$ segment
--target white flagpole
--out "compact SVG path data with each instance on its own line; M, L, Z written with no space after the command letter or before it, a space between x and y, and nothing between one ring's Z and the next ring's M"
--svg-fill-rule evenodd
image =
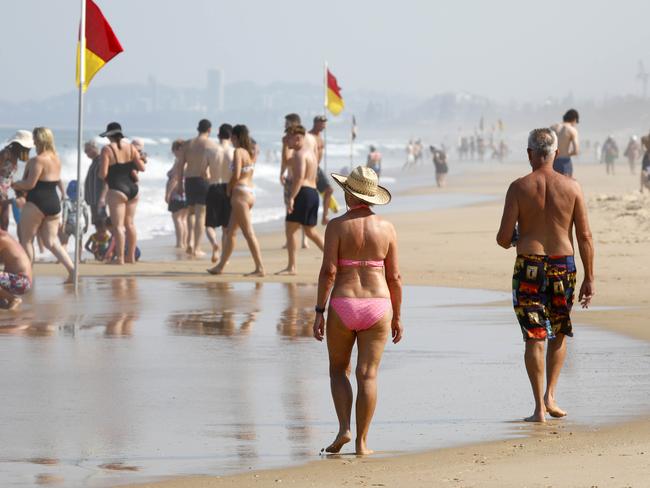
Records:
M323 113L325 117L327 117L328 85L328 64L325 60L324 67L324 111ZM323 163L323 171L327 177L327 123L324 131L324 140Z
M80 44L79 49L79 91L78 114L78 125L77 140L78 144L77 167L77 190L76 213L77 217L76 221L75 238L74 275L74 291L76 296L78 294L79 276L79 256L81 248L80 239L81 241L81 200L83 197L83 187L81 179L81 161L83 137L83 89L85 82L86 69L85 62L86 36L86 0L81 0Z
M351 131L350 156L350 166L349 168L351 173L353 167L354 151L355 131L356 130L355 125L355 119L353 114Z

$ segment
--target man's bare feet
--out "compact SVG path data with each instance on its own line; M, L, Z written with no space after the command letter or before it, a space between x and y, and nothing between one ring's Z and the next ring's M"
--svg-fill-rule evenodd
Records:
M349 430L343 433L339 433L333 442L324 450L328 453L339 453L342 447L347 443L351 441L352 437Z
M525 422L544 423L546 422L545 417L545 413L544 411L540 412L536 411L534 414L529 417L525 418L524 419Z
M189 256L193 255L193 250L192 246L187 246L186 249L186 254L191 255Z
M209 274L215 275L219 275L222 273L223 269L224 268L218 265L216 267L210 268L206 270Z
M206 255L206 253L200 249L193 250L192 257L197 258L202 257Z
M275 275L283 275L292 276L296 275L296 270L288 267L275 273Z
M356 443L355 455L362 456L369 455L374 453L374 451L369 449L364 441L357 440Z
M211 260L212 263L217 263L219 259L219 246L217 245L213 245Z
M562 410L557 404L554 399L549 398L545 396L544 402L545 400L545 406L546 410L551 417L557 418L561 418L567 416L567 412Z
M264 269L257 269L252 272L248 273L247 273L243 276L252 277L263 277L265 276L265 272Z

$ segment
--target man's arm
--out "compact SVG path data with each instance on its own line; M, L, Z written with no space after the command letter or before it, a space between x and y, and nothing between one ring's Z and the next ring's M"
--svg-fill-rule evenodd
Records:
M303 182L306 166L306 157L302 151L298 152L295 152L291 162L292 164L292 184L287 203L287 213L292 213L294 209L294 202L295 198L299 192Z
M582 191L578 183L576 182L578 192L574 208L574 213L573 218L580 256L582 261L585 275L579 293L579 300L584 308L587 308L592 298L595 294L594 287L594 268L593 264L594 256L594 252L593 239L588 220L587 210Z
M572 149L568 155L573 156L578 155L580 150L579 145L579 137L577 129L573 129L571 143L572 141Z
M496 239L498 244L505 249L512 247L512 239L519 212L516 191L516 182L513 182L510 186L507 192L504 207L501 223Z
M284 137L282 140L281 160L280 177L280 181L283 186L286 180L284 174L286 172L289 162L288 153L289 149L286 142Z

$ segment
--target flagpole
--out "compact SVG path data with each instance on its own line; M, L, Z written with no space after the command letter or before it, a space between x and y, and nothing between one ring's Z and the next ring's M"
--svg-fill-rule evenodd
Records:
M354 121L354 116L353 114L352 125L351 133L350 154L350 163L349 168L351 173L353 167L354 151L355 130Z
M323 115L327 118L327 108L328 92L327 94L328 86L328 81L327 77L328 71L328 64L325 60L324 67L324 98ZM323 170L326 176L327 174L327 128L328 124L325 125L324 136L323 166Z
M78 151L77 158L77 187L76 216L75 243L74 270L74 291L76 296L78 294L79 282L79 258L81 247L80 241L81 225L81 200L83 196L83 186L81 183L81 162L83 131L83 88L85 83L86 65L85 59L86 41L86 0L81 0L81 12L80 33L79 54L79 88L77 147Z

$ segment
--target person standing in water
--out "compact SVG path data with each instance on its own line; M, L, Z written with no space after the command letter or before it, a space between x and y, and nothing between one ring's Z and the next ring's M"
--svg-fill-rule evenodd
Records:
M127 263L134 264L136 261L137 233L134 220L138 202L138 195L137 172L145 172L145 166L140 156L140 152L130 143L123 141L124 137L121 125L116 122L111 122L100 136L108 138L109 144L101 150L101 166L98 173L100 178L104 179L108 187L106 199L109 210L112 227L112 233L115 238L115 258L114 263L120 265Z
M33 138L36 149L37 155L27 162L22 180L13 183L14 190L27 192L26 202L21 212L21 218L19 228L19 239L30 261L34 262L34 254L33 241L37 235L41 236L44 245L66 269L68 276L65 283L72 283L74 270L73 262L59 241L58 232L61 220L61 198L57 192L60 187L61 165L54 142L54 136L50 129L43 127L36 127L33 132Z
M501 224L496 238L499 245L506 249L516 245L517 252L512 283L513 304L525 344L525 365L532 388L535 405L533 414L524 420L531 422L545 422L546 413L556 418L566 416L566 412L559 407L556 400L556 388L566 355L566 336L573 337L570 313L573 305L576 280L573 234L574 229L584 269L584 278L579 291L579 300L583 308L588 308L595 293L594 282L594 249L584 197L579 184L572 178L560 174L552 167L558 153L557 136L550 128L532 130L529 135L527 153L533 172L514 181L507 191ZM544 341L548 341L545 365L544 356ZM545 375L547 384L544 390Z
M385 345L390 336L396 345L402 338L401 310L402 290L399 268L396 231L391 223L374 214L371 206L388 204L391 199L390 193L378 184L377 175L370 168L359 166L347 176L331 174L335 181L344 189L348 212L332 220L326 228L324 253L318 283L313 333L316 340L321 341L326 337L328 352L331 391L339 424L339 430L334 441L324 450L329 453L338 453L346 443L351 441L351 417L353 402L353 393L349 378L352 351L356 342L358 352L356 370L358 390L356 402L356 431L355 454L360 455L372 454L366 441L377 401L377 376ZM327 321L325 316L328 300Z
M558 150L558 155L553 164L553 169L561 174L572 177L573 175L573 169L572 156L578 155L580 150L577 126L579 122L579 113L574 109L569 109L563 117L563 122L557 128Z

